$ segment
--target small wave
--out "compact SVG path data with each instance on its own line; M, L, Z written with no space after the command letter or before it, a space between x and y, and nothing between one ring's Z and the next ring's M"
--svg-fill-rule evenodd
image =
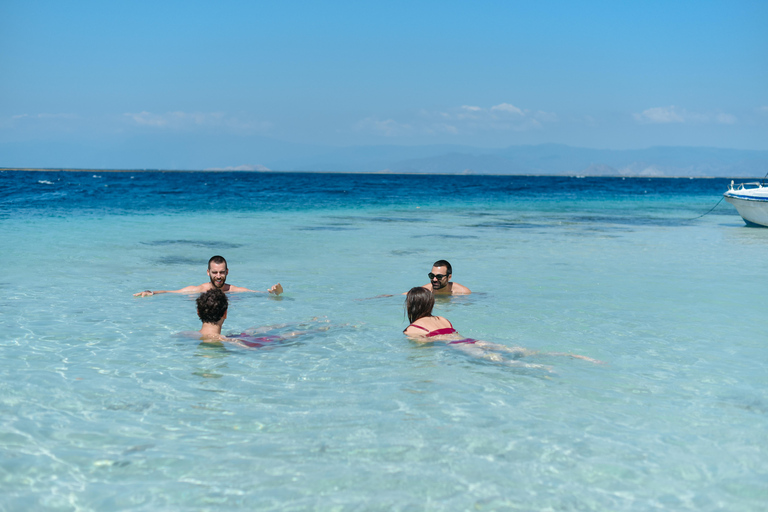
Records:
M53 182L46 180L39 180L38 183L40 184L53 185Z

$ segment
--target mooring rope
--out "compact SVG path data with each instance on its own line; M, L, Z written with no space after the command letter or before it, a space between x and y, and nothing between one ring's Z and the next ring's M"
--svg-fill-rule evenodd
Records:
M710 209L710 210L699 216L693 218L688 220L696 220L705 216L710 213L724 200L724 195L715 205L715 206Z

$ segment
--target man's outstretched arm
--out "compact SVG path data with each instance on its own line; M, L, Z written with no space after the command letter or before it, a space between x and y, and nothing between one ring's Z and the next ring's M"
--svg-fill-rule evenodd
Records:
M156 294L169 293L182 293L187 294L200 293L202 286L190 286L177 290L157 290L153 291L151 290L147 290L140 292L134 294L134 296L142 296L140 297L151 296Z
M253 290L242 287L231 285L230 286L228 291L237 292L245 292L264 293L268 293L276 295L283 293L283 288L279 282L265 291L257 290Z

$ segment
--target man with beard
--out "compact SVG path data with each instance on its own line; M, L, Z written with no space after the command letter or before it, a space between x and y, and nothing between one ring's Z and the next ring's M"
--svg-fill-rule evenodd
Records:
M259 291L235 286L226 283L226 278L228 274L227 262L223 257L218 255L213 257L209 260L207 271L210 281L197 286L190 286L177 290L157 290L155 291L147 290L134 294L134 296L150 296L155 294L168 293L199 294L215 288L220 289L224 292L249 292L266 293ZM278 283L270 287L266 292L271 294L278 295L283 292L282 286Z
M461 284L450 282L452 271L451 263L445 260L439 260L434 263L431 271L428 275L431 283L421 286L437 295L459 295L470 294L471 290ZM384 294L366 299L358 299L363 300L376 299L386 297L392 297L392 294ZM408 292L405 292L401 295L407 295Z
M470 294L471 292L468 288L458 283L451 282L452 268L450 263L445 260L439 260L434 263L431 271L428 275L430 282L422 287L431 291L436 295L455 295Z

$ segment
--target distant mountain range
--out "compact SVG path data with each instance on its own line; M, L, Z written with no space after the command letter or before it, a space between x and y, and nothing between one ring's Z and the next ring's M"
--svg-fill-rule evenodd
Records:
M556 144L544 144L525 146L512 146L501 149L486 149L462 146L365 146L336 149L320 155L280 159L265 164L269 169L284 171L473 174L573 175L606 176L640 176L747 177L763 177L768 171L768 151L688 147L655 147L633 150L607 150L580 148Z
M219 134L191 139L181 136L158 139L147 137L124 138L111 145L100 144L92 147L74 142L49 143L42 147L36 143L0 143L0 167L11 168L15 166L43 168L149 170L302 171L321 172L468 174L566 175L591 176L658 176L763 178L768 172L768 151L725 149L706 147L655 147L631 150L608 150L581 148L558 144L522 145L503 148L483 148L456 145L331 147L292 143L263 137L239 138Z

